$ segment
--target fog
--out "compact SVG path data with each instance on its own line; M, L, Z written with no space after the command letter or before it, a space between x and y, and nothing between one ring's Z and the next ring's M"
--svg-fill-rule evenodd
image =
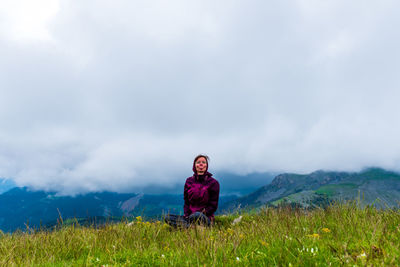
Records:
M398 32L400 17L396 14L400 4L396 1L269 1L211 1L191 2L174 0L168 1L76 1L38 0L33 4L26 0L0 3L0 177L12 179L17 185L69 194L107 190L125 192L150 186L176 188L192 173L192 160L199 153L210 155L210 172L242 175L267 172L290 172L307 173L318 169L356 171L371 165L400 171L400 108L398 104L400 97L400 38Z

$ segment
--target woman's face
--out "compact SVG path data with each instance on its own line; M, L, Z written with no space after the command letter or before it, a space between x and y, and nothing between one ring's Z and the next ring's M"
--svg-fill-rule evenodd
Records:
M195 163L195 166L197 174L202 175L204 174L207 168L207 162L205 158L203 157L201 157L197 159Z

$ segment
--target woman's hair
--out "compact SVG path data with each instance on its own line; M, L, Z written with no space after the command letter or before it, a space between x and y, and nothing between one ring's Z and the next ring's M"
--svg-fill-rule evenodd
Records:
M207 166L206 168L206 172L208 171L208 167L209 157L206 155L200 154L196 156L193 162L193 166L192 169L194 173L197 173L195 165L197 160L202 157L206 159Z
M199 158L204 157L206 160L208 166L209 157L206 155L200 154L196 156L194 160L194 164Z

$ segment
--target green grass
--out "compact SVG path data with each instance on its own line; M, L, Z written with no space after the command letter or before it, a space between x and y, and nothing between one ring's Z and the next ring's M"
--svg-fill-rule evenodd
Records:
M400 264L400 212L393 210L378 210L372 207L361 208L352 202L347 204L335 204L325 210L319 209L311 211L266 208L257 213L244 213L241 223L232 225L232 221L240 214L217 217L215 226L209 229L197 228L185 230L176 230L160 222L143 222L140 218L131 224L125 223L111 224L97 229L89 227L70 225L54 231L41 231L28 233L18 232L11 234L0 234L0 266L11 266L132 266L136 265L153 266L169 265L174 266L256 266L260 265L299 266L332 266L395 265Z
M378 168L370 168L366 170L362 173L362 175L363 177L371 180L386 180L390 179L394 180L398 180L400 179L400 175L398 173Z
M304 202L308 202L312 199L315 194L314 195L314 191L310 190L308 191L304 191L297 193L295 193L271 202L272 205L276 206L281 205L286 203L290 203L294 202L295 203Z
M323 194L328 196L332 196L339 190L353 190L358 187L357 186L357 185L350 183L342 183L340 184L331 184L322 186L318 189L315 192L318 194Z

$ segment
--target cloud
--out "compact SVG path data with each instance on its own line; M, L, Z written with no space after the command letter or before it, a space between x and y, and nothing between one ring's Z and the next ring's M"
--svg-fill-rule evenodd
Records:
M123 192L150 185L175 186L191 174L192 157L201 152L211 156L211 170L241 174L270 171L308 172L319 169L356 170L373 165L399 170L400 147L399 105L399 38L396 31L400 22L395 12L399 4L395 1L372 2L324 1L286 1L245 3L241 1L203 2L171 1L84 1L78 2L62 0L49 3L43 0L35 9L2 3L0 17L0 148L0 176L14 179L17 184L69 194L106 190Z
M18 0L14 1L2 1L0 4L0 16L3 18L0 27L0 32L7 38L14 41L51 41L51 37L47 26L49 23L56 15L59 10L59 1L55 0L39 0L34 2L27 0Z

